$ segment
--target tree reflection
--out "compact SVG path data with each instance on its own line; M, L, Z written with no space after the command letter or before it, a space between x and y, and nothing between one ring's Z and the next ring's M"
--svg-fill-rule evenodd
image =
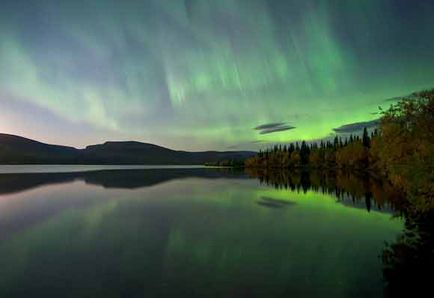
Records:
M357 205L364 203L365 207L369 211L373 208L380 210L387 209L395 211L399 214L405 205L405 195L395 189L387 182L375 177L365 174L359 174L343 171L275 171L264 169L246 169L246 172L249 176L257 178L261 184L272 186L278 189L289 189L293 191L302 192L314 191L335 196L341 203Z
M404 211L405 228L403 232L394 243L387 245L382 254L382 258L384 266L383 271L383 275L387 283L386 294L390 297L417 297L421 297L432 291L432 272L434 264L434 239L433 235L434 227L434 210L426 211L412 210L410 208Z
M345 204L348 200L354 204L362 201L369 212L372 208L393 210L395 215L403 218L406 226L394 243L387 243L381 254L383 265L383 276L386 283L385 295L389 297L414 297L431 292L432 268L434 268L434 210L418 208L407 199L406 195L392 186L389 182L365 173L354 173L343 171L276 171L264 169L246 169L248 176L259 178L260 183L280 189L287 189L305 193L310 190L333 195L341 202Z

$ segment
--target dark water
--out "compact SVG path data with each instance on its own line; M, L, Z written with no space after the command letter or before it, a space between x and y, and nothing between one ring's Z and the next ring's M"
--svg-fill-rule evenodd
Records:
M369 180L349 176L329 178L322 175L265 176L259 173L242 173L213 169L139 169L62 173L0 174L0 297L370 297L382 297L384 287L381 254L385 247L385 242L393 242L404 227L402 220L393 216L394 206L388 201L382 185L377 185Z

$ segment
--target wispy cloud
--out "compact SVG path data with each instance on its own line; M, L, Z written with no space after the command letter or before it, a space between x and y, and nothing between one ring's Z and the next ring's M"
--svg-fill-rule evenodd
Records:
M287 124L283 122L278 122L276 123L269 123L256 126L254 129L257 130L271 129Z
M283 125L285 126L275 127L277 128L266 129L261 131L260 134L267 134L279 132L295 129L296 127L288 125Z
M283 122L277 122L275 123L269 123L256 126L256 127L253 129L261 131L259 133L263 135L263 134L267 134L285 131L297 128L294 126L292 126L287 123Z
M337 133L355 133L359 132L365 128L366 127L367 129L377 127L380 121L379 119L374 119L376 120L369 121L352 123L343 125L337 128L332 129Z
M407 96L398 96L396 97L388 98L383 101L387 102L395 102L400 100L406 97Z

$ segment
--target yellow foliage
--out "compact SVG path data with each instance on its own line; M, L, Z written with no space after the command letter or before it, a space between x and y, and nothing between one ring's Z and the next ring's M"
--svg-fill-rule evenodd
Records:
M363 168L367 168L368 158L368 149L363 146L361 142L354 142L339 149L336 153L336 162L339 168L340 167Z
M291 166L296 166L300 164L301 160L301 158L299 152L295 151L291 153L290 161L289 162Z

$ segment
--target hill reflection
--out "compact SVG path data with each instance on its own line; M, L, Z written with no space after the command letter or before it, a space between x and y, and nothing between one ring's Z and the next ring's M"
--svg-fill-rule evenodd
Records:
M249 170L245 172L228 169L202 168L196 169L109 170L67 173L0 174L0 195L20 193L37 187L59 184L65 185L12 196L4 199L0 214L0 243L5 243L46 224L61 223L65 220L76 220L76 224L92 226L97 219L108 222L106 235L111 234L113 225L120 229L119 235L128 235L131 222L138 225L134 230L140 231L145 227L157 227L149 236L158 239L172 239L178 246L173 252L181 255L180 260L190 253L190 233L197 235L196 229L205 229L206 241L197 238L194 247L211 243L222 246L228 234L232 233L230 239L220 251L222 258L233 243L240 243L251 249L250 238L240 242L234 241L250 233L260 249L264 242L256 234L262 230L262 236L268 239L272 236L278 240L289 235L298 241L306 235L316 235L319 226L315 224L317 218L303 216L297 219L288 215L303 204L282 200L267 193L260 194L252 206L249 202L258 187L254 180L246 184L227 181L216 187L210 179L257 179L261 184L280 189L288 189L284 194L294 192L306 193L311 192L330 194L342 205L397 214L405 220L405 229L397 239L384 247L381 255L383 263L383 276L388 285L386 293L393 297L405 293L409 296L416 291L428 286L431 275L425 273L433 266L433 213L417 212L409 208L404 195L395 189L386 181L370 175L340 171L331 172L321 171L257 171ZM170 181L187 178L205 178L209 181L188 182L181 192L178 184L167 184L137 192L125 192L121 190L144 188ZM269 225L276 218L282 219L275 235L269 235ZM286 249L280 245L270 246L281 254L281 260L288 260ZM217 262L215 256L211 254L202 267L208 270L210 262ZM153 252L164 251L165 243L148 248ZM305 233L297 227L304 221L311 229ZM376 223L367 235L371 237L381 229ZM109 191L85 186L85 184L120 190ZM70 234L59 228L59 234L52 241ZM329 220L322 222L339 227L346 226ZM212 220L208 225L198 224L203 219ZM33 245L33 241L26 242L24 238L22 247ZM169 235L172 228L174 233L171 237L160 233L165 230ZM388 215L374 212L367 217ZM184 195L184 200L170 199L179 195ZM182 224L192 222L181 229L176 223ZM281 226L289 227L285 233L280 230ZM269 274L274 274L275 270L271 265ZM316 239L321 245L329 242ZM340 238L336 238L331 243L339 243ZM75 216L90 213L82 218ZM110 216L100 215L110 211ZM84 182L77 186L74 181ZM82 240L88 249L87 240ZM255 263L249 259L246 264ZM288 241L287 247L292 247Z
M357 208L365 208L369 211L372 209L389 213L393 210L402 210L405 203L405 196L394 188L387 182L369 175L364 175L347 172L305 171L292 172L286 171L273 171L248 169L244 172L226 168L199 168L197 169L145 169L123 170L104 170L66 173L38 173L0 174L0 195L17 193L46 185L82 181L90 185L101 186L105 188L134 189L156 185L175 179L194 178L216 179L221 178L256 178L262 184L279 189L286 189L299 192L315 191L320 193L333 195L342 204Z
M108 188L133 189L155 185L176 179L191 178L205 178L210 179L235 177L240 178L247 177L241 172L225 168L215 169L217 168L198 168L196 169L144 169L122 170L103 170L65 173L30 173L8 174L0 174L0 195L7 194L17 193L46 185L72 182L75 181L83 181L87 184L100 186Z

